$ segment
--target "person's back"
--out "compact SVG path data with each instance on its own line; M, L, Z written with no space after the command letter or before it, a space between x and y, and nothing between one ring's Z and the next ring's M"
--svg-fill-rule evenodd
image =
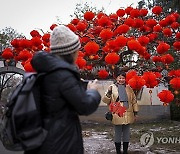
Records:
M53 53L41 52L37 53L33 58L31 62L34 69L38 72L51 72L41 80L42 103L41 101L42 114L44 118L44 127L49 131L46 139L44 143L40 148L30 151L24 152L27 154L31 153L36 154L83 154L83 144L81 132L81 128L79 119L78 115L88 115L94 112L97 108L100 102L101 97L97 90L96 91L97 87L95 83L89 84L88 86L90 89L86 91L83 86L80 79L79 73L74 64L75 56L80 46L79 40L74 33L70 32L75 41L76 42L72 44L73 48L73 52L71 47L71 43L68 44L68 46L64 45L62 50L61 44L59 50L56 45L55 53L53 50L53 44L52 40L54 35L58 35L57 30L65 30L70 31L64 26L58 26L53 32L51 39L51 52ZM56 39L63 39L56 36ZM55 41L58 45L59 41ZM69 51L69 47L71 48ZM69 53L66 55L65 53Z

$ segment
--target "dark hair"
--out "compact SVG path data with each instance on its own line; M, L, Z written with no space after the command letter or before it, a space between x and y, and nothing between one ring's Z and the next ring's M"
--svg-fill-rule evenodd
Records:
M121 71L117 71L116 76L116 77L120 76L120 75L125 77L126 79L126 73L125 72L120 70Z

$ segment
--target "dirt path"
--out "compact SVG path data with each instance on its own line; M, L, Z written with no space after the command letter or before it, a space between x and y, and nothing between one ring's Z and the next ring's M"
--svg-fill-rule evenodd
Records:
M127 154L167 154L165 153L172 154L180 154L180 123L176 123L169 121L164 122L152 123L134 125L131 129L131 137L129 147L129 153ZM116 154L115 148L113 140L113 127L108 125L96 124L86 124L83 128L83 135L85 154ZM143 134L148 133L150 132L154 134L154 140L153 145L144 147L141 142L140 140ZM178 138L178 142L176 143L165 143L165 141L172 137ZM158 137L164 138L160 144L157 139Z

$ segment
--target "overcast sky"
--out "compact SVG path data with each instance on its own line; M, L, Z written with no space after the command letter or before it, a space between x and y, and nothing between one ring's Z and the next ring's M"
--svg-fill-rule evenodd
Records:
M63 24L67 24L71 21L70 15L72 15L75 9L76 4L79 3L85 4L83 3L87 2L92 6L96 6L100 10L103 6L104 7L107 13L115 13L118 9L122 7L126 8L128 6L132 4L133 7L137 6L139 0L0 0L0 30L5 28L6 27L11 27L15 29L19 33L23 33L27 38L31 38L29 33L34 29L43 29L45 32L48 31L50 26L57 21L57 15Z

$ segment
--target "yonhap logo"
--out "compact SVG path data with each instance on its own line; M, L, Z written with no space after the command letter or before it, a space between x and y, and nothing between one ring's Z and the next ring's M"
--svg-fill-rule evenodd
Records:
M153 133L151 133L153 132L145 133L141 136L140 141L141 145L145 147L149 147L153 145L156 139L157 142L155 143L160 144L176 144L180 143L180 137L172 137L174 136L168 137L164 137L166 136L161 137L157 137L155 138Z
M146 133L142 135L140 139L140 143L145 147L149 147L153 145L154 141L154 138L153 133L149 132L151 133Z

